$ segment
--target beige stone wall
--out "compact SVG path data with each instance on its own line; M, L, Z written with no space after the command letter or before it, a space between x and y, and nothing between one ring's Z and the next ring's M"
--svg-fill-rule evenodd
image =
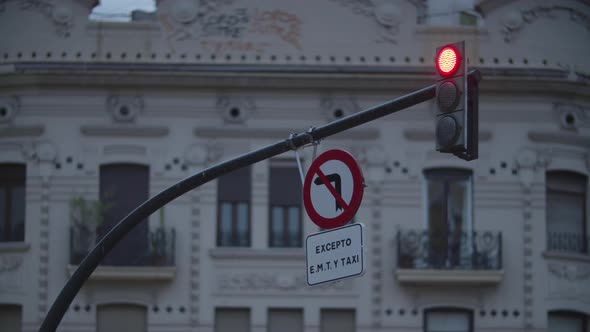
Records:
M0 162L26 162L28 178L25 244L0 245L0 303L22 305L23 329L35 331L69 276L69 199L75 194L98 198L98 166L111 162L131 162L150 165L150 196L204 168L329 121L337 108L349 115L434 83L433 49L446 42L466 40L470 63L484 74L480 94L480 159L469 163L434 151L434 102L427 102L321 142L320 152L336 147L350 151L361 163L368 187L356 220L367 225L367 271L363 277L313 288L306 286L304 251L268 249L268 160L253 167L251 249L216 248L217 190L215 180L167 205L165 222L176 230L176 264L173 270L150 270L139 278L126 269L105 273L84 285L60 326L63 331L94 331L97 306L114 302L146 305L149 331L213 331L215 307L250 307L252 331L265 331L269 308L303 308L305 331L319 331L321 308L356 308L357 331L422 331L423 310L437 305L473 309L475 331L544 331L549 310L573 310L590 314L588 279L589 257L546 254L544 171L559 168L590 174L590 110L588 20L590 9L584 1L478 1L480 21L476 27L457 26L450 17L443 26L416 23L418 1L228 1L224 2L161 0L153 21L120 23L87 21L90 8L81 1L43 1L27 7L28 0L0 2L0 102L15 115L0 121ZM457 167L473 170L473 230L502 231L503 273L499 282L465 285L471 276L454 275L456 282L448 286L434 282L419 286L399 282L396 272L397 230L426 227L424 168ZM318 230L306 216L303 227L306 236ZM306 168L313 156L311 147L302 151ZM237 119L228 114L232 105L244 111ZM128 119L118 111L124 104L132 111ZM573 125L563 122L568 113L577 119ZM159 223L155 215L149 221L152 227ZM294 158L294 152L280 157Z

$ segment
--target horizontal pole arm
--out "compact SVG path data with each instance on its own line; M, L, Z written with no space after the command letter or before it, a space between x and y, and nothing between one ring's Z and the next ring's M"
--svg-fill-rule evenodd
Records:
M102 260L123 237L131 231L135 226L168 203L189 191L232 171L245 167L288 151L292 150L393 113L431 99L435 97L436 87L432 85L396 99L360 112L356 113L306 132L297 134L289 138L210 167L198 173L188 177L162 191L139 206L112 228L84 259L70 278L54 302L38 331L55 331L73 300L83 285Z

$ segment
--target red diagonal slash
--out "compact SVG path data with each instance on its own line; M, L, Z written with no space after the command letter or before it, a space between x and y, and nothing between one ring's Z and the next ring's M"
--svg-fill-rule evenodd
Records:
M319 167L318 168L316 172L316 173L323 183L334 197L339 204L344 210L348 209L348 205L338 193L326 177Z

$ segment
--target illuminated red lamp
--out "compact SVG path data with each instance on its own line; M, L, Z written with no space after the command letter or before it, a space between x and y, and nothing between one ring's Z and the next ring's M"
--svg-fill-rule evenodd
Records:
M437 55L436 60L437 70L441 76L449 76L455 73L459 69L461 60L458 51L452 47L448 46L441 49Z

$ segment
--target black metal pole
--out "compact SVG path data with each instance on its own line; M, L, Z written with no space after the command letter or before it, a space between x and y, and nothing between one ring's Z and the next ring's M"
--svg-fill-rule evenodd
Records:
M213 166L183 180L162 191L139 206L117 224L93 249L80 264L68 281L54 302L38 331L55 331L69 306L80 289L101 261L122 238L138 224L163 206L178 197L224 174L269 158L360 125L404 109L431 99L435 97L436 85L427 87L385 103L318 127L311 131L297 134L290 138L259 149Z

